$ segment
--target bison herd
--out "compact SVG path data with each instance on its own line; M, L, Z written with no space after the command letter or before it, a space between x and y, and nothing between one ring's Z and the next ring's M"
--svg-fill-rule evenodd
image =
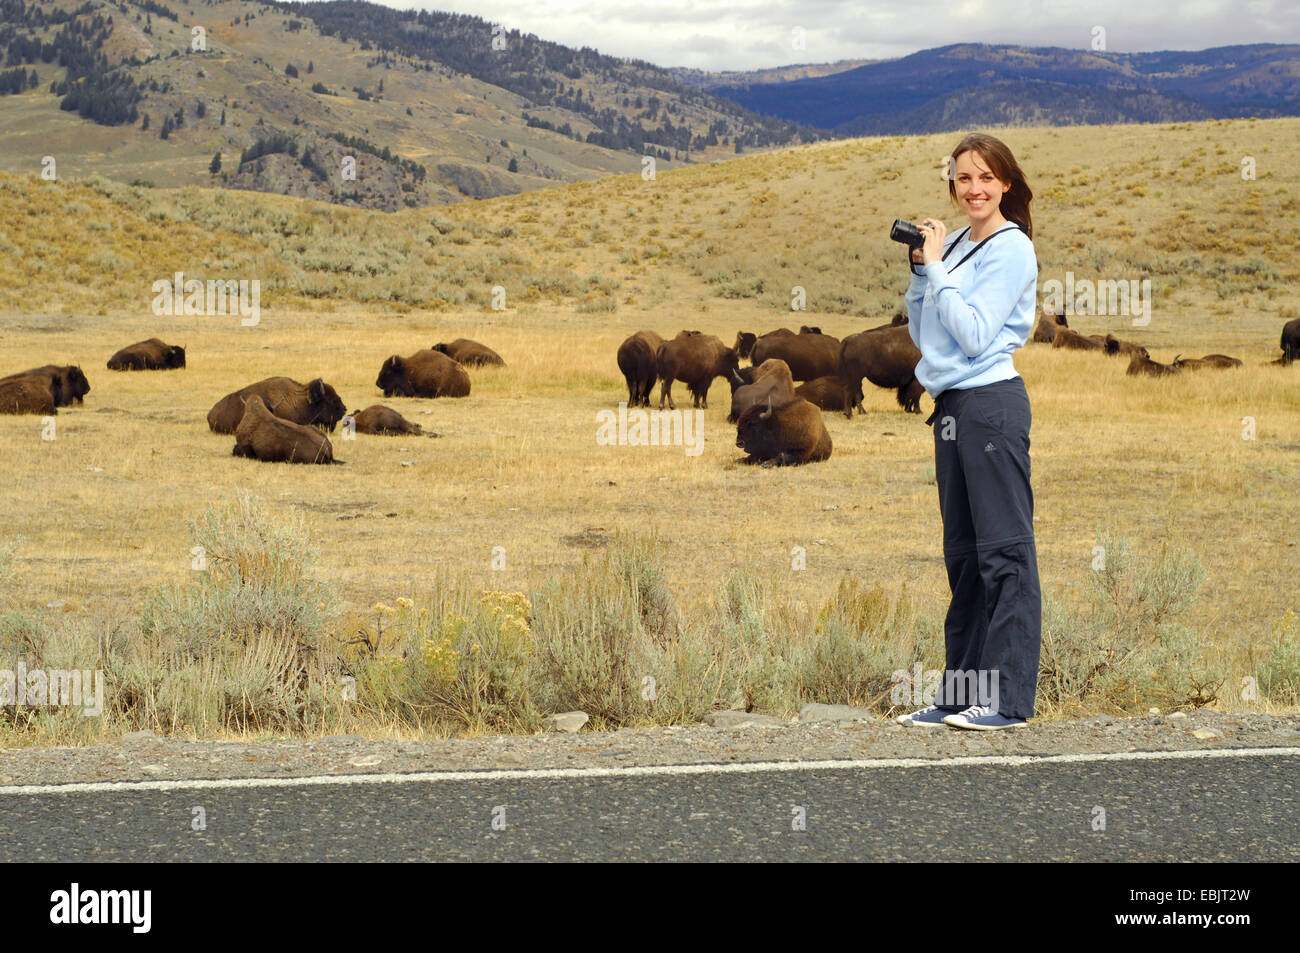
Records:
M390 408L377 404L350 414L335 389L319 377L304 384L287 377L272 377L250 384L221 398L206 415L209 429L217 434L233 434L236 442L231 454L263 461L325 464L338 463L325 430L333 432L341 421L358 433L392 436L431 435ZM465 366L504 365L504 360L493 349L472 340L458 339L448 344L441 343L405 358L394 354L383 363L375 384L388 396L431 397L465 397L471 390ZM57 414L57 407L81 401L91 388L81 367L48 365L0 378L0 414ZM118 350L106 363L110 370L168 370L186 367L185 349L154 338Z
M1228 369L1244 366L1240 359L1220 354L1212 354L1199 358L1183 358L1180 353L1169 365L1154 361L1145 346L1115 338L1112 334L1083 336L1069 328L1064 313L1044 310L1032 336L1032 341L1051 344L1053 348L1077 350L1100 351L1109 356L1121 355L1129 358L1127 375L1161 377L1202 369ZM1293 320L1284 327L1281 340L1283 356L1270 364L1289 364L1300 351L1300 320Z
M895 391L899 405L908 413L919 413L923 389L914 372L921 355L908 333L906 315L896 314L891 322L838 339L815 327L783 328L760 335L741 330L730 348L716 336L685 329L669 340L645 329L626 338L617 350L617 364L626 381L628 407L650 406L654 384L660 384L659 409L676 407L670 388L678 380L686 386L695 408L707 409L707 394L714 379L725 378L731 387L729 421L737 426L736 445L746 452L745 461L770 465L800 464L828 459L833 446L820 412L863 413L863 381ZM356 432L379 435L424 435L423 429L386 406L376 405L350 413L334 388L319 377L304 384L286 377L272 377L246 386L221 398L207 415L210 430L236 437L232 454L266 461L337 463L326 430L332 432L343 419ZM467 367L504 366L504 360L493 349L473 340L457 339L406 356L392 355L383 362L375 384L386 397L467 397L472 389ZM1030 340L1061 348L1129 357L1128 375L1166 376L1196 370L1241 367L1242 360L1220 354L1184 359L1180 353L1169 365L1152 360L1146 347L1105 334L1084 336L1069 328L1064 313L1043 311ZM62 406L82 402L91 385L79 366L46 365L0 378L0 413L50 415ZM186 349L152 338L118 350L106 363L114 371L185 369ZM1282 357L1270 363L1287 365L1300 356L1300 318L1285 324L1281 338Z

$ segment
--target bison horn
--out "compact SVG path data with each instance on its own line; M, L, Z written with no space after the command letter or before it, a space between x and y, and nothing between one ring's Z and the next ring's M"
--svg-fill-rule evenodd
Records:
M745 383L743 378L738 372L737 368L732 368L731 371L732 375L736 381L743 385Z
M770 395L767 401L767 411L759 414L760 419L768 419L772 414L772 403Z

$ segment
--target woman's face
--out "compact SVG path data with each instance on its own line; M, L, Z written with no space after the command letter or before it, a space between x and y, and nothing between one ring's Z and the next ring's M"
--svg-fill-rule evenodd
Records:
M986 161L975 150L968 150L957 157L954 168L954 181L955 193L960 209L969 216L973 228L993 217L1001 214L999 208L1002 195L1009 190L1011 184L1000 181L990 169Z

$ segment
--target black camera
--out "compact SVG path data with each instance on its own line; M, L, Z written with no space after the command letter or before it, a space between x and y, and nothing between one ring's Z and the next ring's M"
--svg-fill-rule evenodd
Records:
M908 245L910 249L919 249L924 245L925 237L917 226L904 220L895 220L890 232L890 240Z

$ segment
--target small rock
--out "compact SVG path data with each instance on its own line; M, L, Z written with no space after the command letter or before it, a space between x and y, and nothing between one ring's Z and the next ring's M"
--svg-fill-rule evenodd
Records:
M839 506L834 504L824 505L823 508L824 511L831 511L838 510Z
M878 720L878 716L873 712L867 709L844 705L829 705L817 703L808 703L801 708L798 717L799 723L822 722L837 722L871 720Z
M151 730L146 729L138 731L124 733L121 740L124 743L147 740L155 738L155 733Z
M104 472L104 468L100 467L88 467L85 469L89 472Z
M66 605L66 600L59 599L46 604L47 608L55 609L59 609Z
M162 765L154 764L148 764L143 766L141 770L145 773L154 776L161 775L165 770Z
M722 729L736 729L750 727L783 727L786 723L781 719L775 716L741 711L718 711L705 714L703 718L704 723L712 727Z
M581 711L568 712L550 715L544 721L545 730L567 732L571 733L579 731L589 719L589 715Z
M380 756L376 755L371 755L348 760L348 764L354 767L362 768L365 767L373 767L381 764L384 759Z
M1166 720L1173 722L1179 722L1186 721L1188 717L1187 713L1180 711L1175 711L1166 716Z
M1148 714L1154 715L1158 715L1161 713L1159 707L1152 707L1148 709Z
M1193 736L1200 740L1212 740L1221 739L1225 736L1215 729L1198 729L1192 732Z
M410 460L412 461L401 461L400 465L403 467L409 467L414 466L416 461Z
M509 764L522 764L525 760L523 755L518 752L510 751L502 752L498 757L498 761Z

